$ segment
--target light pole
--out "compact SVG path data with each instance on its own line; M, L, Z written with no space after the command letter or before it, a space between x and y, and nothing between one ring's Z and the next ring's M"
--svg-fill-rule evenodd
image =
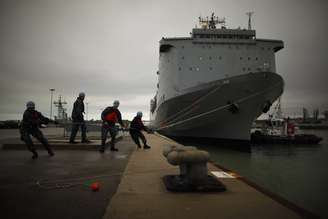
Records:
M88 122L88 106L89 102L86 102L86 119Z
M50 119L52 119L52 105L53 97L53 93L55 90L56 89L53 88L49 89L51 93L51 97L50 106Z

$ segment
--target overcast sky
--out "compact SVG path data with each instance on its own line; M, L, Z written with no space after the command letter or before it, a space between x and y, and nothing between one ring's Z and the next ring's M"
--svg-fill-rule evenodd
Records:
M207 16L213 11L220 17L225 17L229 28L247 27L246 11L254 11L253 26L257 32L257 38L279 39L284 41L286 47L276 54L277 72L282 75L286 83L283 99L284 108L292 109L304 107L328 109L328 42L328 3L324 0L248 0L234 1L230 0L166 1L145 0L141 1L105 0L0 0L0 72L1 76L0 87L0 119L20 119L27 100L32 100L36 102L38 110L49 116L50 96L49 88L55 88L54 98L61 94L67 102L68 113L71 114L72 104L81 90L86 93L86 102L89 102L89 118L99 119L100 110L111 104L114 99L119 99L121 103L120 109L125 119L131 119L135 112L140 110L144 112L146 120L149 116L149 102L155 93L157 78L156 72L158 67L158 42L163 37L187 37L197 22L200 15Z

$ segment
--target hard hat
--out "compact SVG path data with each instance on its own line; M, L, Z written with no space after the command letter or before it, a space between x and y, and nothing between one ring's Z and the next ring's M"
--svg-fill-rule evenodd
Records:
M120 103L118 100L115 100L113 103L113 105L114 107L118 107Z
M85 97L85 93L84 92L80 92L79 95L79 97Z
M140 117L144 116L143 115L143 114L140 110L138 113L137 111L137 116Z
M29 108L35 108L35 103L33 101L29 101L26 103L26 107Z

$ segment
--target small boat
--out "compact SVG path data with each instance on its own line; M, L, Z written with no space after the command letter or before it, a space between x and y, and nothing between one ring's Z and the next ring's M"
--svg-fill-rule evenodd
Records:
M322 142L322 138L312 134L297 134L293 136L279 135L273 135L263 134L263 133L259 131L255 131L255 132L251 134L251 141L252 143L261 144L318 144L321 140Z
M273 113L269 115L269 119L265 121L262 125L254 128L251 134L251 143L260 144L318 144L322 139L322 138L312 134L297 134L297 128L294 123L290 118L283 118L282 113L281 106L281 102L280 98L279 98L274 108Z

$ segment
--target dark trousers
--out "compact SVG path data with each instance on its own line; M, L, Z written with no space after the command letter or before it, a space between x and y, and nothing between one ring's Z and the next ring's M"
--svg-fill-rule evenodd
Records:
M114 125L110 125L106 123L103 123L101 133L101 137L102 143L101 141L102 149L105 149L106 141L108 133L109 131L111 138L111 143L110 141L111 148L115 148L115 141L117 133L117 127Z
M141 139L145 147L147 142L145 137L141 131L137 130L130 130L130 132L129 132L131 136L131 137L133 140L138 146L139 147L141 147L140 143L139 138Z
M44 136L42 132L38 129L32 129L30 130L21 130L21 138L25 143L27 146L28 150L32 152L32 153L36 153L36 150L33 142L31 136L35 137L38 141L42 143L42 144L48 152L49 153L53 152L52 151L49 144L47 139Z
M85 141L87 139L86 136L86 129L87 131L86 125L84 121L79 121L81 122L73 122L72 124L72 128L71 132L70 139L71 142L75 140L75 138L79 129L79 127L81 127L81 131L82 141Z

